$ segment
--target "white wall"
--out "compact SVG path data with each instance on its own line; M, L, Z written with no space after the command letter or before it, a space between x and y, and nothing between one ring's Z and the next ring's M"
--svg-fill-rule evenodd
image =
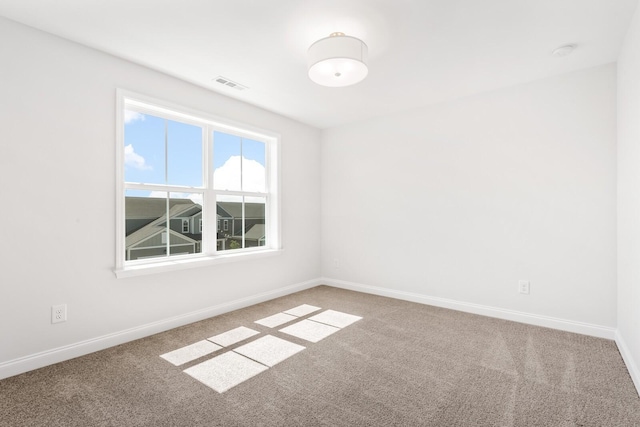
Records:
M636 385L640 391L640 214L640 9L637 9L622 48L618 63L618 316L619 346Z
M249 297L252 302L262 294L320 277L319 250L319 130L131 63L0 18L0 180L2 187L0 218L1 301L0 320L0 371L5 367L4 376L20 370L22 365L11 369L17 359L203 309ZM115 253L115 88L123 88L272 131L281 133L283 255L264 259L127 279L116 279L113 272ZM68 322L50 325L50 306L68 303Z
M606 327L612 333L616 318L616 67L610 64L413 111L324 131L322 139L322 272L331 281L395 291L390 295L421 295ZM527 296L516 293L519 278L531 281L531 294Z

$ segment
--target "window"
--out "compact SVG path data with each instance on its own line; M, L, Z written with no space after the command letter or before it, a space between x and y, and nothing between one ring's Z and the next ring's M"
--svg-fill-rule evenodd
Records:
M119 128L118 133L118 248L116 272L125 275L130 271L166 265L167 261L189 259L213 262L230 254L252 254L279 249L277 178L277 136L265 131L260 131L142 97L118 91ZM219 235L220 221L223 217L224 235ZM217 222L217 229L206 226Z

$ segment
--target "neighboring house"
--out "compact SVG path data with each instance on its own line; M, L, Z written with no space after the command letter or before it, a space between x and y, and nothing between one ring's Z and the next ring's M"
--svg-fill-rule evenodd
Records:
M216 207L217 209L217 227L218 237L230 236L234 234L235 223L233 215L226 210L220 204L224 202L218 202ZM236 209L229 209L232 210Z
M125 204L126 229L125 233L127 236L161 217L166 214L166 199L162 198L140 197L126 197ZM194 205L194 202L188 199L169 199L169 207L171 208L177 205L185 204Z
M201 226L202 214L201 206L188 199L169 199L169 229L167 233L167 224L166 199L143 197L126 197L125 207L126 217L126 260L133 260L141 258L163 256L167 251L167 241L168 239L170 254L184 254L201 252L202 230Z
M217 202L218 226L218 233L228 237L232 237L237 241L241 241L242 235L242 204L235 202ZM245 240L246 246L258 246L258 243L251 245L247 239L247 233L256 225L262 225L253 233L258 233L258 230L262 229L262 236L259 236L257 241L263 239L260 245L264 245L265 205L260 203L244 203L244 210L245 216L244 220ZM251 240L257 240L252 235Z
M185 254L202 252L202 207L189 199L169 199L169 229L167 235L167 200L162 198L140 197L126 197L125 208L126 226L126 260L133 260L148 257L166 256L168 238L170 254ZM242 246L242 204L234 202L217 202L217 224L218 250L230 249L229 242L234 241ZM245 203L245 247L261 246L265 244L265 213L264 204L254 203Z

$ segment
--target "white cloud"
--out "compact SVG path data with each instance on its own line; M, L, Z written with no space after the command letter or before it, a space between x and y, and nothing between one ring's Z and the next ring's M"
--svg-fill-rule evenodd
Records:
M241 156L231 156L223 165L214 171L214 180L217 189L236 190L240 190L240 184ZM242 186L244 191L257 192L265 192L265 167L256 161L244 158L242 163L243 179Z
M214 171L214 179L216 183L216 188L220 189L235 190L240 190L240 179L239 177L241 161L241 156L232 156L220 167ZM244 178L243 182L245 191L258 192L265 192L265 167L255 160L249 160L244 158L243 171ZM203 202L202 194L196 193L183 193L171 192L171 198L189 199L202 206ZM218 201L241 202L240 196L225 196L223 195L218 197ZM148 197L162 198L166 198L166 192L158 191L152 191ZM264 203L264 198L245 197L245 202Z
M125 124L128 124L139 120L142 121L145 119L145 116L142 114L134 111L126 110L124 112L124 118Z
M124 155L125 165L141 170L151 170L152 168L151 166L147 165L145 159L140 155L135 152L132 143L124 147Z

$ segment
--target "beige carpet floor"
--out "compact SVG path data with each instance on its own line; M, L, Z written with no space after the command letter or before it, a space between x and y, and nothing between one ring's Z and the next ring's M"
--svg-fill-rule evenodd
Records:
M614 341L606 340L328 287L321 286L0 381L0 426L420 426L640 426L640 401ZM293 342L296 353L221 394L182 371L267 335ZM305 303L363 318L314 343L279 331L283 328L322 312L317 310L274 329L254 322ZM260 332L243 341L178 366L159 356L239 327L249 328Z

